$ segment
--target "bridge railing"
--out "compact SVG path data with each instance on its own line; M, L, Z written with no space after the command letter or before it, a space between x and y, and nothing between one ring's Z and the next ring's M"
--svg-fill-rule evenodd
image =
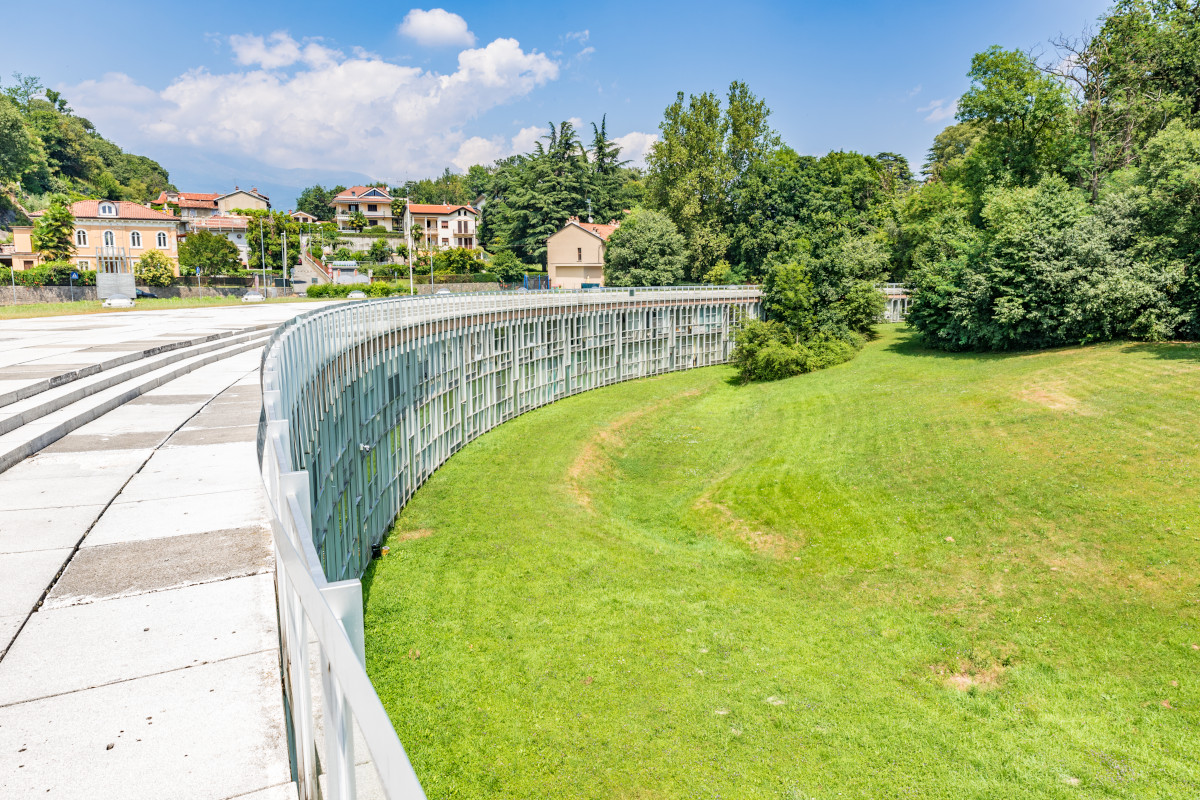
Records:
M424 798L420 784L364 667L362 589L358 579L403 504L440 464L473 438L519 414L574 393L628 379L727 361L732 347L732 329L739 314L759 315L757 287L662 287L408 297L338 304L301 315L278 328L265 347L262 366L263 405L258 438L260 463L272 513L284 689L294 770L301 798L359 798L369 781L372 795L393 799Z

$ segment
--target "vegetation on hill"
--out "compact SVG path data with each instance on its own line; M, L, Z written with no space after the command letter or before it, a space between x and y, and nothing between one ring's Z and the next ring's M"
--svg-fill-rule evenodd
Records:
M1190 432L1200 425L1194 379L1200 348L1182 344L1113 344L1021 355L947 354L917 346L914 335L891 325L855 361L820 373L769 384L734 385L727 367L677 373L586 393L521 416L468 445L428 480L405 509L364 582L368 669L430 797L718 797L1127 798L1191 796L1200 776L1193 745L1200 714L1200 629L1195 576L1200 573L1200 450Z
M40 210L45 204L44 196L61 192L72 199L99 198L144 202L154 198L165 189L174 189L164 168L149 158L128 153L103 137L87 119L76 116L61 93L42 86L38 78L14 74L14 84L0 87L0 201L0 222L28 222L25 211Z

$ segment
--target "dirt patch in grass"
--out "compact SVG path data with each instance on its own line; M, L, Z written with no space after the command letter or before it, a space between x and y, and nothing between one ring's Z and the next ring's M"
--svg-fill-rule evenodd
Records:
M966 662L961 662L953 668L938 664L930 665L931 671L940 678L943 684L948 687L962 692L977 691L986 691L998 688L1006 668L999 663L995 663L982 667Z
M430 537L433 533L432 529L423 528L400 532L395 533L395 541L402 542L415 540Z
M726 506L711 499L706 492L693 505L694 510L716 517L719 525L747 544L754 552L779 558L787 557L800 548L803 544L803 539L795 540L774 532L764 532L753 527L745 520L737 516Z
M593 503L588 484L607 470L611 460L609 453L623 448L625 444L624 434L628 428L642 418L682 399L699 395L700 389L690 389L679 394L636 409L620 416L588 438L567 471L567 488L574 501L589 511L593 511Z
M1037 386L1027 386L1017 394L1017 398L1054 411L1091 416L1097 414L1094 409L1066 392L1062 383L1056 383Z

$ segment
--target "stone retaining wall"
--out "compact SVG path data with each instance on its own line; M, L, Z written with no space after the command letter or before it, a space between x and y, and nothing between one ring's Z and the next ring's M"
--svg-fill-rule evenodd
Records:
M436 284L432 286L417 284L415 288L418 295L428 295L444 289L454 293L464 293L500 291L500 283L456 283ZM405 281L398 281L402 286Z

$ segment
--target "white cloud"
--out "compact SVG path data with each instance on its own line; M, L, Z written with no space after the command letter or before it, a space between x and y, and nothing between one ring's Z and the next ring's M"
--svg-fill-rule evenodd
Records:
M446 165L477 154L484 156L507 149L503 136L494 148L486 138L468 136L463 127L483 112L521 98L558 76L559 66L541 52L525 52L515 39L498 39L483 47L461 51L456 71L444 73L395 64L368 53L350 57L311 42L299 43L283 33L266 37L245 36L231 42L238 62L256 64L261 68L217 74L199 68L180 75L160 93L138 84L126 75L115 73L65 89L76 109L125 146L169 143L209 153L247 156L273 167L350 170L387 179L438 172ZM279 69L296 64L292 72Z
M925 119L928 122L937 122L952 118L957 114L957 100L949 101L945 98L935 100L917 110L918 113L929 112Z
M534 150L536 143L544 136L548 135L548 128L537 126L530 126L521 129L512 139L512 153L529 153Z
M907 98L910 99L914 97L922 91L922 85L918 84L907 93Z
M303 44L295 40L285 31L276 31L268 37L249 35L231 35L229 40L236 62L243 65L258 65L265 69L275 69L290 66L300 61L314 67L331 65L344 55L339 51L328 49L311 40L306 40Z
M620 159L631 161L630 166L644 167L646 156L653 145L659 138L657 134L634 131L613 139L621 148Z
M590 37L590 32L587 28L582 31L566 33L563 37L563 42L569 42L573 40L577 41L582 44L587 42Z
M476 40L463 17L440 8L429 10L411 9L404 18L399 27L399 33L413 39L422 45L431 47L452 45L469 47L474 45Z

